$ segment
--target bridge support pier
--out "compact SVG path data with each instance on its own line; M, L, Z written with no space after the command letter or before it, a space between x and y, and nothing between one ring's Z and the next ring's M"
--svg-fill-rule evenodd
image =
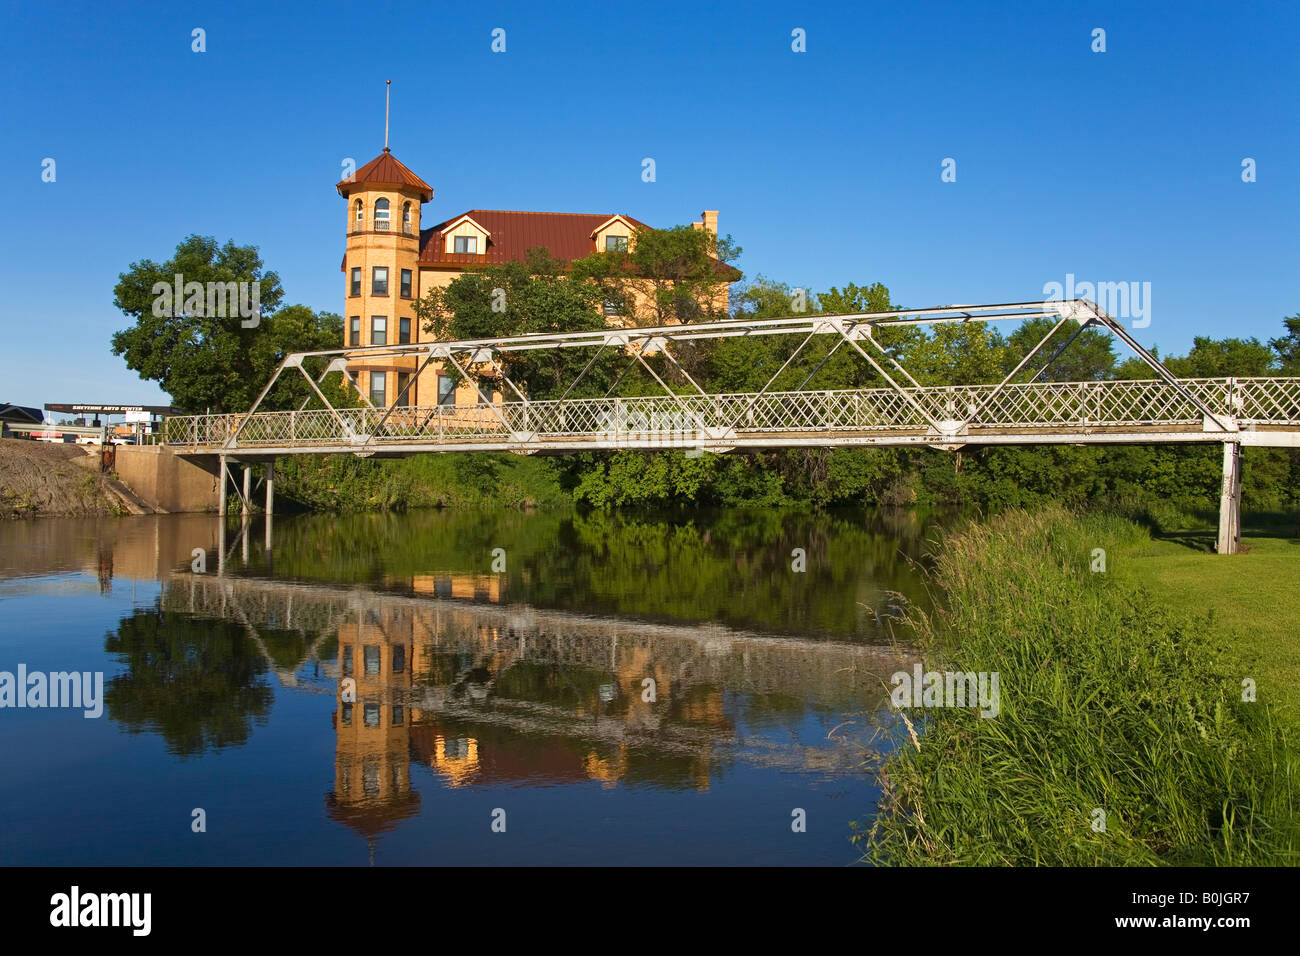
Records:
M1241 445L1236 442L1224 442L1223 479L1221 496L1217 548L1219 554L1239 554L1241 489Z
M219 455L218 505L218 512L221 517L225 517L227 513L226 489L228 477L228 463L225 455Z
M242 515L246 517L250 515L251 499L251 483L252 475L250 465L244 464L243 469Z
M274 503L274 461L267 462L266 471L265 532L265 552L269 561L272 548L272 530Z

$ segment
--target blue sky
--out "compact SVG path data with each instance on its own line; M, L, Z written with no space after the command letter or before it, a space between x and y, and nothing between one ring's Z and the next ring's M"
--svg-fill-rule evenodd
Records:
M285 302L341 311L345 205L333 189L347 157L364 164L383 148L384 80L393 80L392 151L437 190L425 220L435 222L472 207L629 214L659 227L690 222L708 207L743 248L740 269L813 289L882 281L900 306L1032 300L1052 281L1151 282L1151 324L1138 334L1165 353L1186 351L1194 335L1277 336L1283 316L1300 312L1299 14L1296 3L1027 3L675 4L604 2L555 5L391 3L6 4L0 47L0 171L10 188L0 260L5 285L0 400L38 405L48 401L160 402L166 397L109 353L109 336L128 322L111 304L116 277L138 258L165 259L190 232L257 245L286 288ZM207 53L191 52L192 28L206 30ZM506 53L491 53L491 30L506 29ZM1257 161L1257 182L1241 182L1243 158ZM43 158L56 159L56 182L41 182ZM655 158L657 181L642 182L642 158ZM1091 52L1093 29L1106 30L1106 53ZM956 159L956 182L941 182L943 159ZM806 53L791 51L793 29L806 30Z

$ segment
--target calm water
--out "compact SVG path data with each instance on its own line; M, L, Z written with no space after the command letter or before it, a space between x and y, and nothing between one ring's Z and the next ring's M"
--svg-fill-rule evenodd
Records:
M0 522L0 672L103 672L102 716L87 719L81 709L0 708L0 864L151 864L854 863L852 822L867 820L879 794L861 763L891 729L883 687L901 659L890 641L890 618L907 600L924 601L924 583L912 560L924 549L923 528L910 513L818 516L732 511L659 521L592 515L423 513L409 515L276 517L273 528L198 516ZM796 547L806 553L806 572L792 571ZM191 829L196 807L205 814L206 832ZM791 831L796 809L806 816L806 832Z

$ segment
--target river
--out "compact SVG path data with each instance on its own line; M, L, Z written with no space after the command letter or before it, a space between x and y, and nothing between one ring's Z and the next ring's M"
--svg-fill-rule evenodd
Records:
M887 705L887 677L909 660L897 614L928 593L919 564L928 526L911 512L808 514L773 511L727 511L666 516L428 511L401 515L259 517L246 525L206 515L0 521L0 673L81 673L88 696L102 673L97 716L86 705L52 708L53 680L45 700L16 691L0 710L0 863L87 865L260 864L853 864L855 823L868 822L880 792L863 763L895 732Z

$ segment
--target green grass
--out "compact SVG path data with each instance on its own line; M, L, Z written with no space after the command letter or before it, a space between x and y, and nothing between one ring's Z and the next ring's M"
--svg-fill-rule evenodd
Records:
M905 731L879 766L884 794L873 825L861 838L867 859L882 865L1259 865L1297 862L1300 847L1295 786L1299 769L1286 726L1266 700L1252 704L1241 701L1241 663L1218 629L1220 620L1181 600L1163 573L1197 573L1169 542L1153 542L1141 526L1116 516L1080 516L1055 507L1032 513L1013 511L948 536L937 556L934 573L943 595L935 615L912 614L927 669L999 672L1001 685L1000 713L983 719L972 709L901 710L918 731L914 742ZM1107 550L1107 573L1089 571L1094 548ZM1149 587L1142 562L1152 561L1158 580ZM1093 829L1095 810L1105 811L1105 831ZM1230 562L1234 559L1202 554L1204 560Z
M1260 700L1275 704L1296 738L1300 740L1300 540L1249 536L1243 538L1244 553L1223 557L1170 540L1151 540L1117 554L1111 566L1116 574L1133 585L1145 587L1159 604L1180 608L1207 620L1207 638L1239 665L1241 676L1255 679Z

